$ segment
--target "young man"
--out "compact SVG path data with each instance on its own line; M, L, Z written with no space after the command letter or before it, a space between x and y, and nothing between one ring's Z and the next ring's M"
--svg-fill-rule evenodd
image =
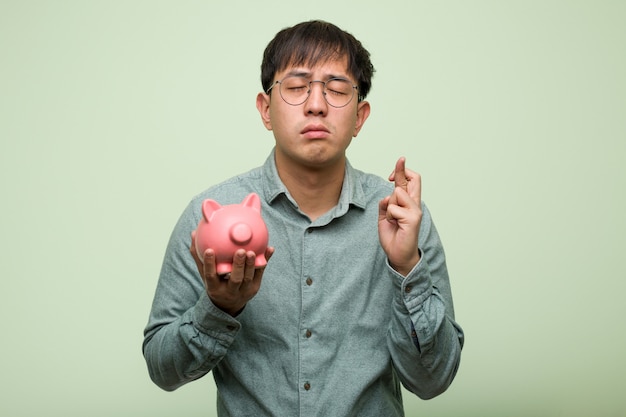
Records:
M346 150L367 119L371 109L365 98L370 88L373 69L368 53L353 36L328 23L314 20L280 31L265 50L262 67L263 92L257 96L257 107L265 127L273 132L276 145L263 166L208 189L192 200L176 225L168 245L142 347L152 380L165 390L173 390L212 371L217 385L217 404L219 416L403 416L400 383L422 398L431 398L445 391L457 374L464 337L454 319L452 299L442 244L426 207L421 201L420 175L406 168L404 158L399 159L388 181L354 169L346 160ZM234 255L232 272L226 276L217 276L213 249L196 254L193 233L200 219L202 201L210 197L224 205L238 203L253 191L262 199L262 214L270 233L266 268L254 268L255 253L241 250Z

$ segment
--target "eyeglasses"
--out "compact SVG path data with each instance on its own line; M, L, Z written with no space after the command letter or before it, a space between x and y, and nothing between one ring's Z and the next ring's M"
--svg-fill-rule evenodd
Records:
M354 96L354 92L358 89L358 86L352 84L349 80L341 78L332 78L326 81L316 80L309 80L303 76L291 75L286 77L282 80L276 81L267 89L266 93L269 94L272 89L278 84L281 97L288 105L297 106L302 104L309 98L311 91L311 84L317 82L323 84L323 96L328 104L333 107L338 108L344 107L350 103Z

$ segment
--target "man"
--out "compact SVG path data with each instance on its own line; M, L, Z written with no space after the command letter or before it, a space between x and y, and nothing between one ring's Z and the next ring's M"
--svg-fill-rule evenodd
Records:
M258 94L256 103L264 126L275 134L275 147L263 166L210 188L193 199L176 225L167 248L142 349L152 378L162 389L173 390L212 371L217 387L217 404L219 416L403 416L400 383L422 398L431 398L445 391L455 376L464 339L461 328L456 324L443 248L428 210L421 202L421 176L405 167L404 157L398 160L388 182L355 169L346 160L346 150L369 116L371 106L365 100L374 70L367 52L353 36L328 23L313 20L280 31L265 50L262 66L263 93ZM234 255L231 274L217 276L213 249L196 254L193 232L200 218L202 200L210 198L224 204L240 203L251 192L259 193L270 238L267 267L254 268L255 253L241 250Z

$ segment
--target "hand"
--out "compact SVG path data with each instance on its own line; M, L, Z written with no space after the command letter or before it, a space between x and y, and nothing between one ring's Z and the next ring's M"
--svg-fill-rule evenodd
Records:
M207 249L203 255L203 263L196 252L195 245L195 230L191 237L190 251L194 259L205 286L207 294L215 306L233 316L237 315L256 294L260 288L261 282L265 267L255 267L256 254L252 251L247 251L240 249L234 254L231 274L230 272L227 277L216 274L216 263L215 252L211 249ZM274 252L274 247L267 247L265 255L268 262Z
M395 188L391 195L380 201L379 208L378 228L381 245L386 254L392 267L401 274L406 276L420 260L418 245L418 237L422 217L421 200L421 176L405 167L405 158L401 157L396 163L395 168L388 180L395 182Z

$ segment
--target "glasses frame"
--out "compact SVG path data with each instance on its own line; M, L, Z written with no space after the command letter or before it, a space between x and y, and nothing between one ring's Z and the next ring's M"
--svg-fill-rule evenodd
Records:
M353 101L355 94L355 90L359 91L358 90L358 85L352 85L349 79L339 77L335 77L331 78L326 81L318 80L312 80L308 81L308 90L305 99L299 103L293 104L287 101L283 96L281 87L283 82L288 78L306 78L296 75L289 75L281 79L276 81L266 90L266 94L270 94L271 90L279 84L279 94L284 102L289 105L294 106L298 106L303 104L307 101L310 96L312 88L311 87L312 83L321 83L323 87L323 96L326 103L332 107L337 108L341 108L345 107ZM348 101L344 105L338 106L332 104L328 101L327 96L327 83L336 80L348 82L352 88L352 95Z

